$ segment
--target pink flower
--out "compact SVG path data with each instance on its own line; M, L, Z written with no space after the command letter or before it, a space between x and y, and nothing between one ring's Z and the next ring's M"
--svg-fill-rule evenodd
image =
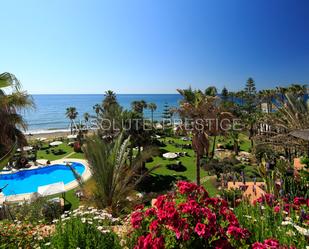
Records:
M205 224L199 223L197 223L194 230L200 237L203 237L204 236L206 231L206 227Z
M232 225L231 224L228 228L227 233L231 235L234 239L238 240L240 239L244 239L248 237L249 237L249 232L245 229L243 229L239 227Z
M280 206L275 206L274 208L274 212L277 213L281 212L280 211Z
M302 205L306 205L306 201L307 202L305 198L301 197L295 197L293 201L294 204L298 206Z
M150 231L155 232L157 231L158 225L159 224L158 220L155 220L151 222L149 226Z
M252 249L267 249L267 248L264 244L259 242L256 242L252 245Z
M131 216L131 223L134 229L135 227L135 229L139 228L143 219L143 216L141 212L137 211L135 212L133 212Z

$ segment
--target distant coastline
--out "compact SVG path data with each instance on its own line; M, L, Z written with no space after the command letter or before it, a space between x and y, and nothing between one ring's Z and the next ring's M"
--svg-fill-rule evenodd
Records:
M29 128L23 133L32 135L41 134L47 134L64 133L69 132L70 124L69 120L65 116L66 107L75 106L79 114L76 121L83 120L83 115L86 111L91 115L95 116L93 109L94 104L101 104L105 94L33 94L32 96L34 100L36 107L35 109L22 113L26 120ZM179 101L182 97L178 94L117 94L117 98L120 105L125 109L131 109L131 102L135 100L144 100L149 103L151 102L156 103L157 109L154 113L154 118L159 120L162 116L164 105L167 103L169 107L174 107L178 106ZM144 114L146 118L150 118L151 115L149 110L145 110Z

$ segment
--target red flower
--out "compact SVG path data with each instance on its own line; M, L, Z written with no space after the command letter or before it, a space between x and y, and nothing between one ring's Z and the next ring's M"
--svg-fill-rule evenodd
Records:
M150 208L145 211L145 215L146 217L150 216L154 216L156 213L156 212L155 208Z
M206 227L205 224L199 223L197 223L194 230L200 237L203 237L204 236L206 231Z
M274 211L275 213L279 213L280 211L280 205L279 207L278 205L274 207Z
M133 227L133 228L137 229L135 228L139 228L143 219L143 216L141 212L137 211L135 212L133 212L131 216L131 223Z
M295 197L293 203L298 206L302 205L306 205L307 200L305 198L301 197Z
M158 220L155 220L151 222L149 226L150 231L155 232L157 231L158 225L159 224Z
M249 237L249 232L245 229L243 229L239 227L233 226L235 225L230 225L228 228L227 233L231 235L232 237L233 235L233 238L237 240L241 239L245 239L245 238Z
M266 245L264 245L264 244L259 242L255 242L252 246L252 249L267 249Z

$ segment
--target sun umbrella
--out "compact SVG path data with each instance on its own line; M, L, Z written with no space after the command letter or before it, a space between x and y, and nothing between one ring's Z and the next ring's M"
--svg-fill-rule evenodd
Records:
M163 157L169 159L174 159L178 157L179 156L175 153L170 152L163 154Z
M29 146L24 146L23 149L23 151L29 151L33 149L33 147ZM17 151L21 151L21 149L17 149Z
M65 191L64 187L64 183L62 182L57 182L57 183L41 186L38 187L38 191L36 192L42 196L54 195L55 194L64 193Z
M40 141L44 141L48 138L42 137L38 137L37 140Z
M50 145L51 146L57 146L62 144L64 142L58 141L53 141L55 142L51 142Z
M68 135L67 138L70 139L76 139L77 137L77 135Z

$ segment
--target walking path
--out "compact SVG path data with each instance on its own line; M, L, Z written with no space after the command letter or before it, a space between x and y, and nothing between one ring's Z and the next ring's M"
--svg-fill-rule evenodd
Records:
M74 152L72 152L65 156L61 159L60 160L68 158L76 153L77 152L72 151Z

